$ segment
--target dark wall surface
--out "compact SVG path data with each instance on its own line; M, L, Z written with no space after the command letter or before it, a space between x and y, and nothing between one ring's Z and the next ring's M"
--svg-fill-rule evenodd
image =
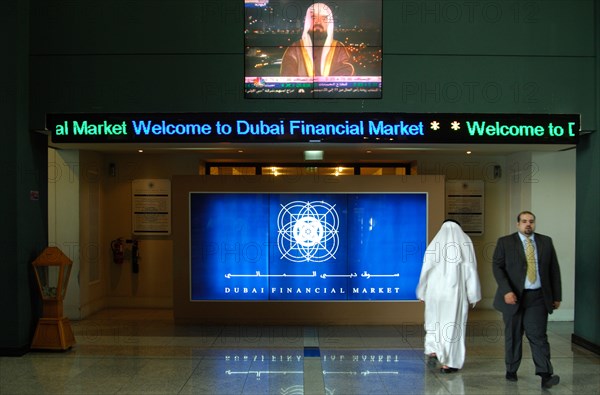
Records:
M590 128L594 118L594 88L589 82L594 73L593 1L467 2L383 0L383 98L375 100L247 100L243 96L244 48L244 9L242 0L204 1L177 0L169 1L35 1L32 7L31 65L32 89L32 122L42 127L44 112L122 112L290 111L469 112L582 113L584 128ZM299 8L308 2L297 1Z
M0 3L0 48L2 55L0 66L0 135L2 139L0 146L0 172L2 183L0 198L0 216L2 223L0 230L0 309L2 313L2 324L0 328L0 355L20 355L28 350L39 307L39 297L32 281L32 262L47 244L47 139L44 135L30 132L28 122L28 65L29 61L28 42L28 1L9 0Z

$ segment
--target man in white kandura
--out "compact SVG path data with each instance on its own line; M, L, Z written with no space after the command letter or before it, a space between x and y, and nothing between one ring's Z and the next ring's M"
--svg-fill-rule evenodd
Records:
M425 302L425 353L433 363L436 359L442 364L441 373L453 373L462 368L465 358L465 336L469 304L475 305L481 298L480 284L477 271L477 263L472 241L456 221L448 220L442 224L441 228L429 245L425 253L419 282L416 292L417 298Z

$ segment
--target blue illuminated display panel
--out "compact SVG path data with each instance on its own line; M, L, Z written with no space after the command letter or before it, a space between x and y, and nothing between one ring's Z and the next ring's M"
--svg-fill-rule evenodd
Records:
M190 198L191 300L414 300L426 241L427 197L425 193L341 194L192 193Z

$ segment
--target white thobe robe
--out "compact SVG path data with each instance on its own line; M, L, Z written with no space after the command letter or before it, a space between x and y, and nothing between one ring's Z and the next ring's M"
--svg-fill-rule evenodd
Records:
M465 358L465 336L469 304L473 304L481 300L481 293L476 258L472 242L469 236L463 232L460 226L453 222L445 222L438 233L430 243L425 253L419 282L416 293L417 298L425 302L425 354L435 353L440 363L449 367L458 369L462 368Z

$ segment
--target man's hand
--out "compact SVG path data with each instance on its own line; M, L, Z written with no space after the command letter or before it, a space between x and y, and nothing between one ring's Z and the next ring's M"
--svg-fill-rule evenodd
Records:
M554 301L553 304L553 306L555 310L559 308L561 303L560 301Z
M510 292L504 295L504 300L506 304L508 304L513 305L517 303L517 298L515 293L514 292Z

